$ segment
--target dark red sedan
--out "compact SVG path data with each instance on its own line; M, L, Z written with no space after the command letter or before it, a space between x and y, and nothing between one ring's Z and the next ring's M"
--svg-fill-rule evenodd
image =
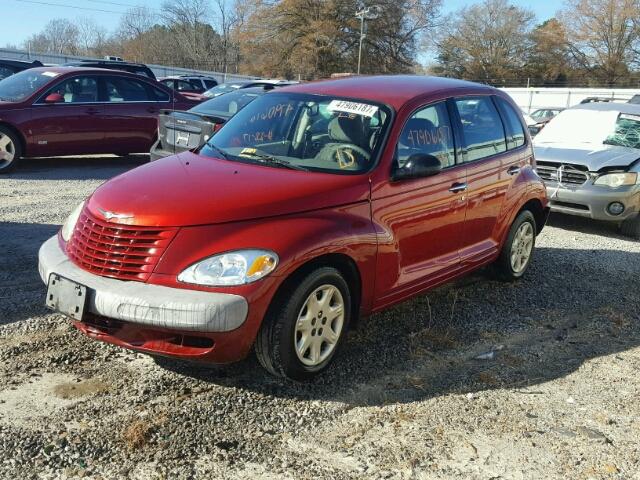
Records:
M197 103L152 80L124 72L103 69L68 67L41 67L23 71L0 81L0 174L14 169L21 158L30 157L94 154L120 154L148 152L156 139L158 114L161 109L189 109Z
M186 359L223 363L239 360L255 348L258 359L269 372L297 379L309 378L325 369L343 344L350 323L491 263L504 280L517 280L525 274L532 261L536 236L544 226L549 206L544 185L536 173L531 141L518 109L506 93L490 87L454 80L415 76L387 77L356 77L285 87L260 97L241 110L199 149L160 159L130 171L103 184L69 216L58 236L51 237L39 250L39 273L48 287L46 305L73 318L77 327L90 337L140 351Z

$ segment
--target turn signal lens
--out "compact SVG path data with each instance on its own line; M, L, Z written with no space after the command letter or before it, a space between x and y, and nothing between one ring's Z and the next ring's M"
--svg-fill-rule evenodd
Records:
M73 210L66 220L61 229L61 235L64 241L68 242L72 234L76 224L79 218L84 206L85 202L83 201Z

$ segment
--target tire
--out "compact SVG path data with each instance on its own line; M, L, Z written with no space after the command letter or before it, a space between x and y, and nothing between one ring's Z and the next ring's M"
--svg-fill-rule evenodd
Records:
M628 219L623 222L621 226L621 233L626 236L636 239L640 240L640 213L634 217Z
M291 286L297 285L290 295L286 294L275 299L273 304L264 320L257 337L255 348L257 358L263 367L272 374L299 381L308 380L326 370L340 349L351 319L352 298L348 284L337 269L329 267L322 267L310 273L300 281L291 282ZM341 303L342 313L338 314L330 309L337 307ZM314 293L317 301L312 300ZM330 344L331 337L336 339Z
M15 169L22 156L22 145L18 135L10 129L0 125L0 174L7 173Z
M494 265L494 270L498 278L504 281L515 281L522 277L526 272L532 260L535 248L535 241L537 233L534 215L528 210L523 210L518 215L512 224L500 254ZM519 249L520 254L513 249Z

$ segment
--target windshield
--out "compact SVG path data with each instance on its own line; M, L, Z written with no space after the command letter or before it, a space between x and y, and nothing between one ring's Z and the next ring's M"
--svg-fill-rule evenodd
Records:
M203 95L207 97L214 97L233 91L240 89L245 84L235 83L224 83L216 86L204 92Z
M628 114L613 110L570 109L560 113L535 137L535 145L547 143L614 145L640 149L640 114Z
M317 95L278 92L264 95L250 104L228 122L201 150L201 154L214 157L224 156L229 160L263 164L271 166L337 173L363 173L372 167L390 118L390 112L386 107L363 100L349 100Z
M206 101L190 109L191 112L207 115L216 115L226 117L234 115L243 108L264 93L264 89L243 89L219 96Z
M50 82L51 80L59 75L57 72L37 70L29 69L6 78L0 81L0 101L19 102L29 97L44 85Z

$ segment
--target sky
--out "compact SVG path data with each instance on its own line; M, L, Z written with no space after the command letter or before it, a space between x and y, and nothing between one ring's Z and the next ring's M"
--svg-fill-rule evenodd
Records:
M0 0L3 21L0 30L0 46L11 44L20 46L29 37L33 34L41 31L48 21L54 18L65 18L74 19L80 17L89 17L110 31L115 29L119 23L120 15L129 8L140 5L153 10L158 10L163 0ZM516 4L533 10L540 22L552 17L561 4L558 0L511 0ZM443 13L450 13L464 6L475 3L475 0L444 0Z

